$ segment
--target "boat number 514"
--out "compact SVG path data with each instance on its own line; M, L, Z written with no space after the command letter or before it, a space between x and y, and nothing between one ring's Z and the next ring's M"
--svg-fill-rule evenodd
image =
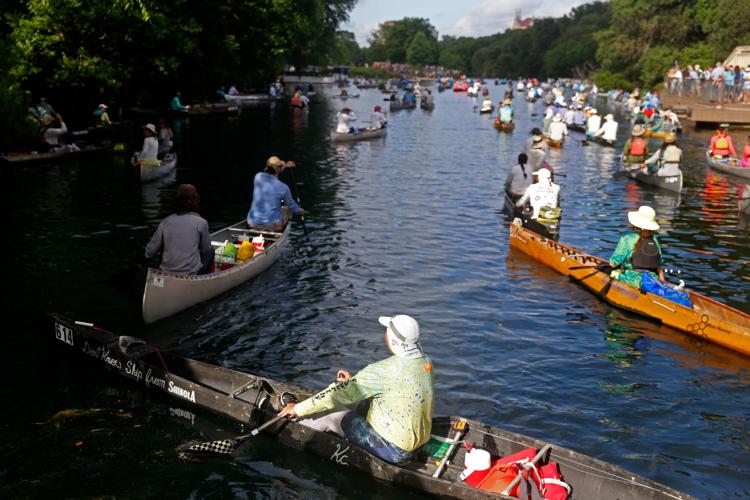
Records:
M74 345L73 338L73 333L71 329L61 324L56 323L55 328L55 335L56 339L66 343L72 346Z

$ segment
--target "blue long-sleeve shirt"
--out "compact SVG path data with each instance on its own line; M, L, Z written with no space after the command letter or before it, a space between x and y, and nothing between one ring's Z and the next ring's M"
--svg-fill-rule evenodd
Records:
M261 172L255 175L254 182L253 196L250 210L247 216L248 223L252 225L272 225L282 221L283 217L281 211L281 200L296 214L301 213L301 208L292 197L289 187L276 177L265 172Z

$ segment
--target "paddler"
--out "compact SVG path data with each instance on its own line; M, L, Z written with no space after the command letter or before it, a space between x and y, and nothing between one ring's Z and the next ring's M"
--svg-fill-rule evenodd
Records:
M505 190L514 203L524 195L527 189L533 182L531 167L527 165L528 157L525 153L518 154L518 163L511 168L505 182Z
M586 133L588 137L593 137L597 133L600 128L601 124L601 118L595 108L590 109L590 114L587 121L587 129Z
M744 145L743 152L743 156L739 165L744 168L750 168L750 135L748 135L746 144Z
M716 158L726 158L730 156L737 157L737 154L733 144L732 138L727 133L728 124L721 124L718 128L715 134L711 139L709 149L709 154Z
M354 134L356 131L352 124L354 122L358 120L354 112L349 108L345 106L337 115L337 124L336 133L349 133Z
M628 220L633 227L634 231L621 237L609 261L612 266L616 268L611 275L614 279L622 281L636 288L641 289L642 274L646 271L664 282L664 272L662 268L663 260L661 247L654 232L658 230L660 226L656 221L656 214L653 208L646 206L642 206L636 211L628 212Z
M642 163L646 160L647 152L647 142L643 137L645 130L641 124L637 124L633 126L631 137L626 142L623 148L623 161L626 163Z
M333 432L386 462L397 464L404 463L412 458L417 450L429 440L434 409L434 378L431 361L423 352L419 342L420 330L417 321L406 315L382 316L378 320L385 328L385 342L392 355L384 360L366 366L354 375L345 370L339 370L336 376L337 382L311 397L299 403L289 403L278 415L292 418L302 418L299 423L322 432ZM317 418L303 418L325 413ZM363 408L365 402L369 403L368 409Z
M563 121L563 117L560 113L554 114L554 116L549 128L549 136L550 140L561 143L563 142L568 133L567 124Z
M247 222L250 227L278 232L283 230L290 217L289 210L282 210L281 201L295 214L304 215L304 211L293 198L288 186L277 178L283 169L296 167L295 163L291 161L284 162L276 156L272 156L267 160L264 172L259 172L254 176L253 195L251 206L247 216Z
M387 119L385 115L382 111L382 107L380 105L376 105L370 119L370 129L380 129L385 128L387 123Z
M144 141L140 152L136 153L135 157L138 164L155 165L159 165L158 154L159 150L158 135L155 125L149 123L143 127Z
M95 127L104 127L113 125L109 117L107 112L108 106L102 103L98 105L97 110L94 111L93 114L95 118Z
M605 117L605 122L601 127L593 136L597 138L601 138L605 141L611 144L615 143L617 137L618 123L614 120L614 116L611 114L607 114Z
M498 111L498 116L501 122L509 124L513 121L514 114L512 106L512 101L506 98L502 101L501 106Z
M538 182L530 185L522 197L516 203L516 207L522 207L528 201L533 210L531 218L536 220L540 214L540 209L544 207L557 208L559 204L559 197L560 187L551 181L551 171L546 168L541 168L532 174L538 178Z
M194 275L208 273L214 260L214 253L208 228L208 222L198 214L200 203L200 198L195 187L190 184L183 184L178 187L175 199L175 212L162 220L145 249L145 259L151 259L159 253L162 254L160 269L172 273Z
M680 174L680 163L683 155L682 151L676 143L676 133L670 132L665 138L663 143L659 150L654 153L649 159L644 162L643 167L648 169L648 173L659 176L674 176Z
M182 93L178 90L175 95L170 102L170 108L174 111L184 112L189 110L189 106L182 105L181 100Z

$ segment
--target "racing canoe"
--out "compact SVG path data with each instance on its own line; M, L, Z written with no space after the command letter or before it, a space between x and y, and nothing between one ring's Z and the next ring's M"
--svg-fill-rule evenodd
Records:
M193 411L208 410L249 428L254 428L261 422L269 420L289 401L301 401L312 395L311 391L279 381L210 364L162 351L138 338L117 335L93 324L78 322L52 313L49 323L50 338L55 338L60 348L72 353L77 351L86 359L124 377L140 388L160 393ZM569 484L576 499L663 500L693 500L688 495L584 454L462 417L437 417L432 421L431 444L440 444L456 437L455 424L461 421L465 429L461 439L486 450L496 457L509 455L531 447L544 451L537 465L553 461L557 462L565 482ZM458 445L438 478L433 477L437 470L439 454L425 447L409 462L401 466L392 465L377 458L336 435L317 431L293 421L283 420L268 427L264 434L291 448L307 452L329 462L346 474L366 475L442 498L465 499L515 498L474 488L459 480L467 449Z
M406 109L415 109L417 104L416 105L416 101L412 104L406 104L396 101L391 101L390 104L390 111L396 111Z
M32 151L28 152L12 152L0 156L0 160L10 163L32 163L48 161L58 161L93 154L114 151L116 147L119 151L123 146L118 144L106 143L104 144L95 144L83 146L76 150L70 150L66 149L57 151L41 152Z
M750 167L741 167L739 161L735 158L716 158L711 156L710 153L706 152L706 160L709 166L719 171L740 177L750 179Z
M379 129L360 129L360 134L343 133L339 133L335 131L331 132L331 138L332 142L349 142L366 140L386 136L387 128L381 128Z
M703 341L709 341L750 356L750 315L692 291L687 291L694 307L689 308L653 294L642 292L620 281L611 279L608 273L598 270L596 266L609 264L607 261L552 240L538 235L522 227L520 220L514 220L510 228L510 245L577 282L611 304L631 312L639 314L694 336Z
M244 239L251 239L257 235L262 234L265 240L265 251L256 253L252 258L242 263L204 275L190 275L176 274L153 268L148 268L142 303L143 320L148 324L170 316L214 297L253 278L271 266L278 258L288 238L291 224L287 224L282 233L260 231L248 228L246 219L211 234L213 247L219 247L226 241L234 242Z

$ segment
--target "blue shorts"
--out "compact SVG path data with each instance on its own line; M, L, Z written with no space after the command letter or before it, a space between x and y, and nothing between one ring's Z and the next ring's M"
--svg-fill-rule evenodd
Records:
M345 434L347 439L357 446L385 461L394 464L400 464L409 461L415 452L407 452L389 442L379 435L370 425L365 418L360 415L355 411L350 411L344 417L341 423L341 427Z

